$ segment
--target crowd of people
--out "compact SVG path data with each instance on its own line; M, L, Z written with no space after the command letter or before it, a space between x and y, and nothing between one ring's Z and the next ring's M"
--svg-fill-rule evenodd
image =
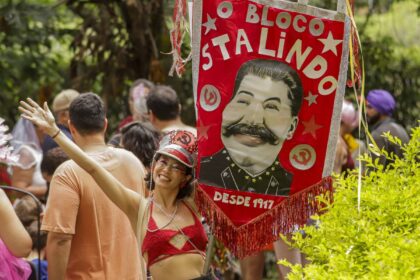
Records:
M46 207L40 217L36 201L27 195L0 192L0 279L27 279L41 268L41 279L160 279L214 279L214 274L205 265L206 260L207 234L201 217L194 202L194 195L197 182L194 174L197 148L196 129L183 123L180 116L181 106L176 92L170 86L156 85L145 79L135 80L129 91L130 115L123 119L107 142L105 137L108 125L104 104L99 96L93 93L79 93L74 90L64 90L55 97L50 110L47 105L41 106L32 100L21 101L19 108L22 114L12 132L14 152L20 158L8 168L11 185L35 196ZM371 90L367 96L366 114L373 139L378 147L401 156L401 149L381 136L387 130L405 143L410 139L404 129L391 118L396 103L391 94L384 90ZM357 168L365 169L356 158L367 150L367 145L355 137L354 131L359 123L357 111L352 102L345 100L343 105L334 171L338 173ZM264 264L264 251L239 261L242 279L262 279ZM285 258L294 263L305 263L304 258L298 250L289 247L283 240L278 240L269 250L275 250L277 258ZM279 278L285 279L289 269L279 265ZM386 158L380 157L382 164L389 164ZM41 232L38 229L38 221L42 218Z

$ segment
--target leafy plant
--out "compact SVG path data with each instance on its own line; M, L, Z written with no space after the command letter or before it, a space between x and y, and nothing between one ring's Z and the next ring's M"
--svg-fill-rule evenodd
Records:
M292 265L283 260L279 262L292 268L289 279L420 279L420 200L420 126L413 130L411 142L403 147L405 156L401 159L391 155L385 155L389 158L395 158L395 162L385 168L379 165L366 155L362 157L367 165L373 167L373 171L362 179L360 208L358 211L358 191L357 174L353 173L346 177L342 176L335 181L335 202L331 203L320 197L326 204L327 213L321 216L312 217L317 221L317 225L304 227L305 236L301 233L296 233L293 237L293 244L303 251L310 263L304 267L297 265ZM389 140L398 143L398 141L388 135Z
M10 126L17 120L19 114L16 109L18 100L29 96L40 102L51 101L58 92L65 88L73 88L81 92L96 92L103 98L107 106L109 122L111 132L122 118L126 115L128 89L134 79L147 78L157 83L174 83L166 78L171 62L172 56L163 54L171 51L164 10L169 11L173 1L155 0L119 0L101 1L92 0L80 1L68 0L64 1L46 0L9 0L0 2L0 68L0 103L9 105L0 107L0 114ZM184 82L173 85L183 94ZM186 103L181 95L184 108L192 104L192 96ZM187 82L191 89L190 78ZM194 110L189 115L193 116Z
M369 22L362 31L361 40L364 54L366 73L366 85L365 83L366 94L370 89L382 88L392 92L398 104L393 116L398 122L404 125L408 129L415 126L420 112L420 96L419 92L420 84L420 44L420 29L415 27L420 25L420 18L416 11L420 6L420 1L407 1L393 2L387 13L371 15ZM358 22L361 22L360 17Z
M62 6L57 6L54 0L35 1L3 1L0 5L0 102L3 106L0 107L0 115L5 118L9 125L13 124L18 116L17 108L18 100L28 96L42 102L49 99L64 86L69 86L66 69L72 55L68 48L71 42L69 38L77 27L77 23Z

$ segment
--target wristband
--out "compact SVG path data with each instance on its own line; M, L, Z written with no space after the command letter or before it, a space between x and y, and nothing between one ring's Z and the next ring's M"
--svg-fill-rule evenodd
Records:
M60 133L61 131L59 128L58 131L52 136L51 137L52 139L56 138Z

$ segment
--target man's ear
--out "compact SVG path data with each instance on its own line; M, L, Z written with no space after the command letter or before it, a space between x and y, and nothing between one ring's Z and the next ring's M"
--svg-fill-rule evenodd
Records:
M68 121L68 126L72 136L74 136L77 131L73 124L72 125L70 118Z
M289 140L293 137L293 135L297 127L298 122L298 118L299 117L295 116L292 119L292 121L288 132L287 135L286 139Z
M152 124L153 123L156 121L156 117L152 110L149 110L148 113L149 120Z
M104 132L106 132L108 125L108 120L106 117L104 120Z

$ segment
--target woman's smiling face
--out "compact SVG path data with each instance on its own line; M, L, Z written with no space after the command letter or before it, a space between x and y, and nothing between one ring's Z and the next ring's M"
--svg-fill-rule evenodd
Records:
M153 179L156 187L174 187L179 188L183 186L187 180L187 167L178 161L172 158L165 155L160 155L156 161L153 168Z

